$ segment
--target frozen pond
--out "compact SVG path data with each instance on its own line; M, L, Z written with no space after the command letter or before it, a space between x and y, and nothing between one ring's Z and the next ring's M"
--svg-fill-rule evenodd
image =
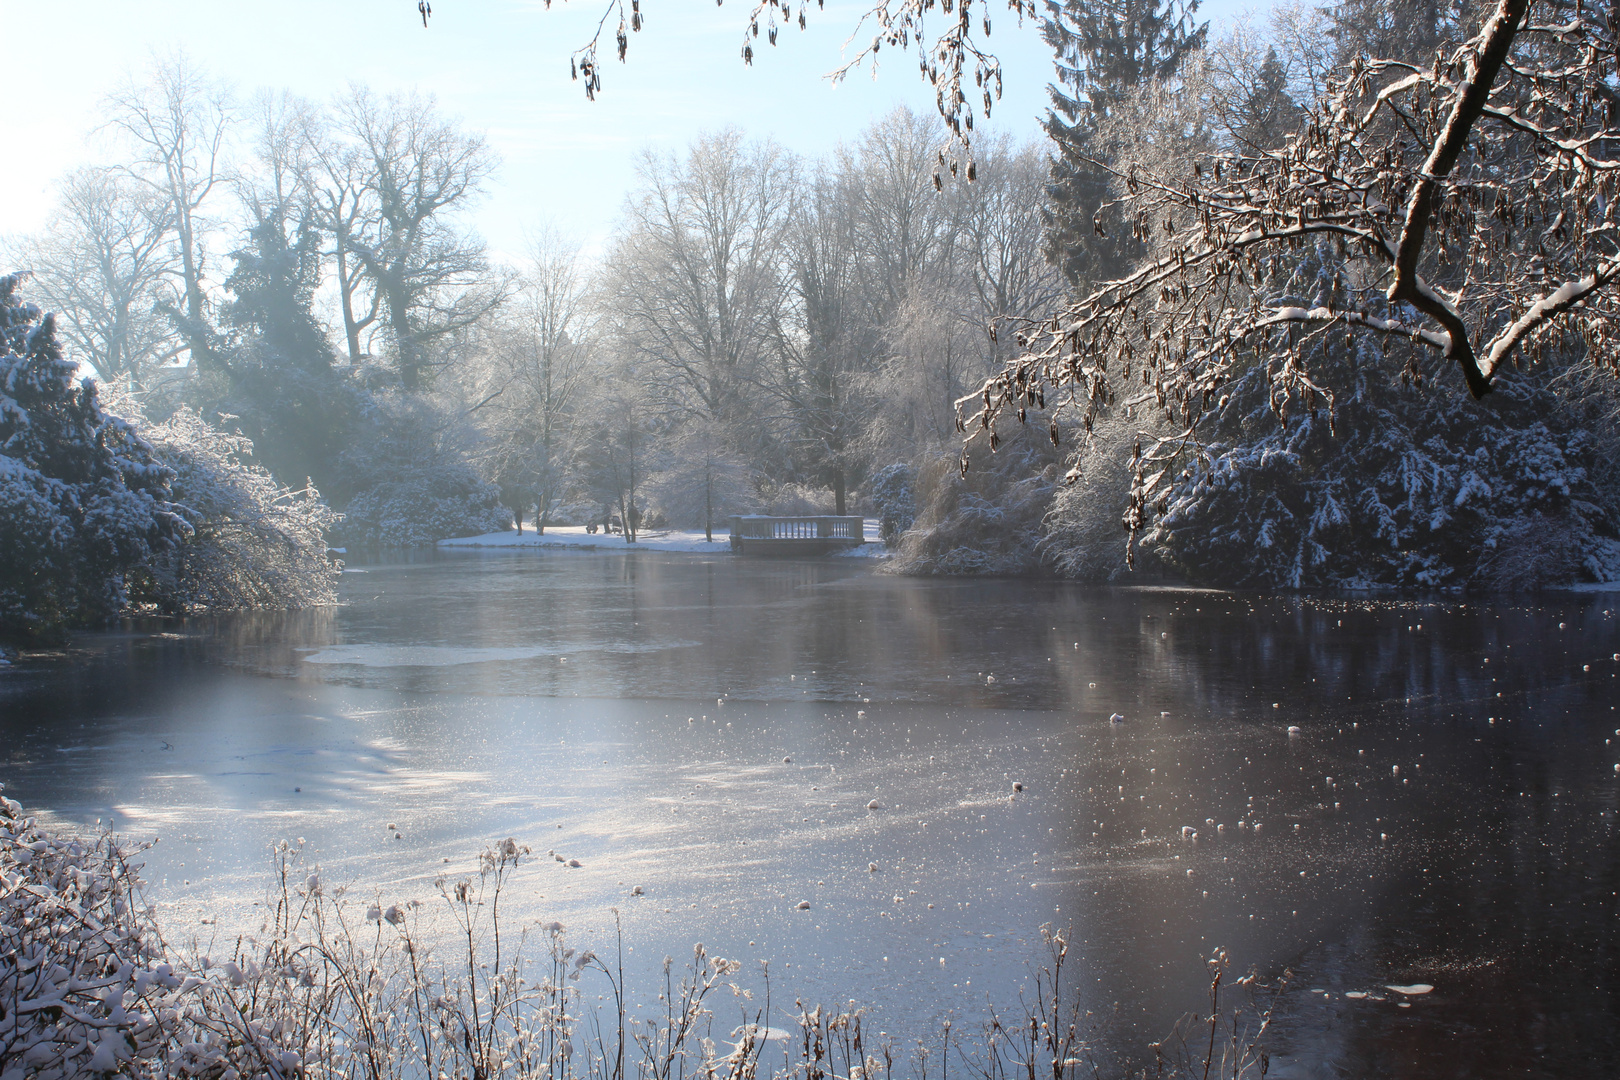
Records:
M562 920L576 944L602 946L619 908L633 977L702 940L714 954L770 963L776 998L869 1003L878 1027L901 1036L1017 1003L1045 923L1073 927L1078 977L1092 990L1102 1040L1136 1054L1204 1000L1202 958L1218 945L1270 978L1290 966L1273 1076L1612 1076L1620 1067L1620 857L1615 829L1620 755L1620 595L1426 603L1256 597L1174 590L1097 590L1032 582L887 579L850 560L783 563L680 554L454 553L345 575L346 606L329 612L229 617L83 637L67 655L31 659L0 675L0 778L24 805L73 823L114 815L121 833L162 835L147 870L171 931L205 936L253 921L274 840L303 836L328 874L393 899L427 898L441 869L465 870L483 844L509 835L536 848L513 898L522 916ZM1389 984L1434 986L1420 997L1383 990Z

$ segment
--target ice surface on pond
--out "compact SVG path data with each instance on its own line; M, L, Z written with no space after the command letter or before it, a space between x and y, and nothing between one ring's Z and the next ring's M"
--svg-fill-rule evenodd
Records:
M467 873L481 847L510 837L530 846L510 898L515 919L564 922L572 944L601 951L620 909L632 985L653 986L662 955L689 956L694 940L755 970L768 959L777 999L871 1004L873 1030L915 1033L952 1014L961 1026L1027 991L1042 924L1073 926L1091 1004L1121 1018L1105 1037L1139 1049L1162 1037L1181 1012L1208 1008L1203 960L1217 944L1270 975L1292 967L1319 1007L1402 1018L1443 1043L1438 1004L1476 1030L1508 1030L1528 999L1600 1031L1606 998L1559 998L1608 977L1568 944L1609 935L1613 913L1585 875L1609 863L1612 788L1615 624L1601 601L1422 611L1439 632L1414 653L1401 608L1201 593L872 577L863 565L486 552L368 569L346 580L349 604L330 612L220 617L202 634L89 636L73 655L24 662L0 678L0 759L13 796L75 822L115 815L121 829L165 838L146 856L160 913L180 933L257 927L270 843L305 836L325 888L352 885L379 916L434 897L434 876ZM1402 1015L1374 989L1393 977L1446 990ZM1515 902L1517 882L1555 882L1546 914ZM1299 1041L1273 1055L1339 1061L1347 1050ZM1524 952L1433 912L1465 909ZM1561 620L1580 633L1541 633Z
M600 653L630 655L670 649L696 648L702 644L696 641L671 641L645 645L620 643L580 644L539 647L499 647L363 644L330 646L300 657L304 663L336 665L348 664L369 667L437 667L554 657Z

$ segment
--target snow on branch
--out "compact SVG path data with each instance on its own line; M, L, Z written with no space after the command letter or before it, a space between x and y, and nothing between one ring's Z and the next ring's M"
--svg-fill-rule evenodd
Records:
M1222 400L1224 386L1261 362L1276 383L1272 406L1284 419L1291 402L1316 401L1310 373L1327 331L1398 338L1454 364L1476 398L1489 392L1501 365L1519 354L1532 361L1546 349L1579 348L1599 368L1615 371L1620 322L1613 286L1620 263L1616 194L1620 155L1620 97L1612 83L1620 53L1605 14L1564 0L1500 0L1470 41L1438 51L1429 67L1378 59L1356 61L1279 150L1231 147L1164 174L1134 161L1094 162L1114 175L1117 198L1096 221L1123 221L1147 255L1132 273L1098 287L1049 319L1019 325L1020 356L958 403L959 426L973 439L993 435L998 418L1036 406L1074 413L1086 430L1119 389L1136 382L1170 427L1191 429ZM1307 250L1325 243L1337 251L1350 271L1319 298L1279 295L1276 286Z

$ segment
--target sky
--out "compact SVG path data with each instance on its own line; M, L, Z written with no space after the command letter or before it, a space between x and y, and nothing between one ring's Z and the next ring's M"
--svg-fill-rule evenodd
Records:
M675 152L701 133L733 125L807 157L826 153L899 105L931 113L935 103L913 60L887 53L875 77L865 69L836 85L824 77L841 63L846 42L869 3L837 0L811 11L809 31L784 31L775 49L761 44L750 68L739 57L749 0L643 0L645 30L633 36L627 64L608 62L599 99L591 103L569 76L569 55L589 39L607 6L599 0L559 0L548 10L543 0L439 0L425 29L411 0L279 0L271 4L193 0L74 0L46 3L0 0L0 18L7 27L7 82L29 90L12 99L5 122L12 166L0 172L0 234L32 233L48 222L56 178L76 165L116 160L110 140L100 131L106 92L150 66L153 56L181 50L200 68L230 83L244 101L258 88L285 89L320 102L359 82L381 92L415 90L435 95L443 112L485 135L502 162L471 219L496 254L517 254L534 229L552 225L594 247L612 231L643 148ZM998 5L989 44L1005 68L1005 95L979 134L1006 132L1018 139L1038 139L1052 60L1032 22L1021 27ZM1200 13L1218 18L1234 6L1226 4Z

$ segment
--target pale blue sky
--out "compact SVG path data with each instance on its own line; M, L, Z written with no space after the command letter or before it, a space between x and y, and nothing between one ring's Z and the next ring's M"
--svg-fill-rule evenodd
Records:
M822 77L839 64L843 46L865 5L856 0L829 0L805 32L785 32L776 48L762 47L751 68L739 56L747 0L642 0L648 27L633 37L628 64L608 63L599 100L590 103L568 75L568 55L587 40L603 10L599 0L558 0L549 11L540 0L438 0L430 27L424 31L411 0L280 0L273 4L195 0L62 0L44 4L5 0L8 82L15 89L6 134L13 167L0 171L0 233L30 232L46 222L55 178L73 165L110 158L95 133L102 95L128 72L141 70L154 50L181 48L208 70L232 82L244 99L257 87L286 88L313 99L326 99L354 80L384 91L414 87L436 95L443 110L485 134L504 162L472 220L496 251L516 252L526 230L550 221L593 243L610 231L632 177L636 152L649 144L676 150L699 132L732 124L806 155L824 153L900 103L931 112L934 101L911 60L889 55L875 80L862 71L836 87ZM1053 68L1033 23L1019 28L1003 9L990 42L1006 69L1005 97L982 130L1035 138ZM1228 0L1202 13L1219 15L1237 6Z

